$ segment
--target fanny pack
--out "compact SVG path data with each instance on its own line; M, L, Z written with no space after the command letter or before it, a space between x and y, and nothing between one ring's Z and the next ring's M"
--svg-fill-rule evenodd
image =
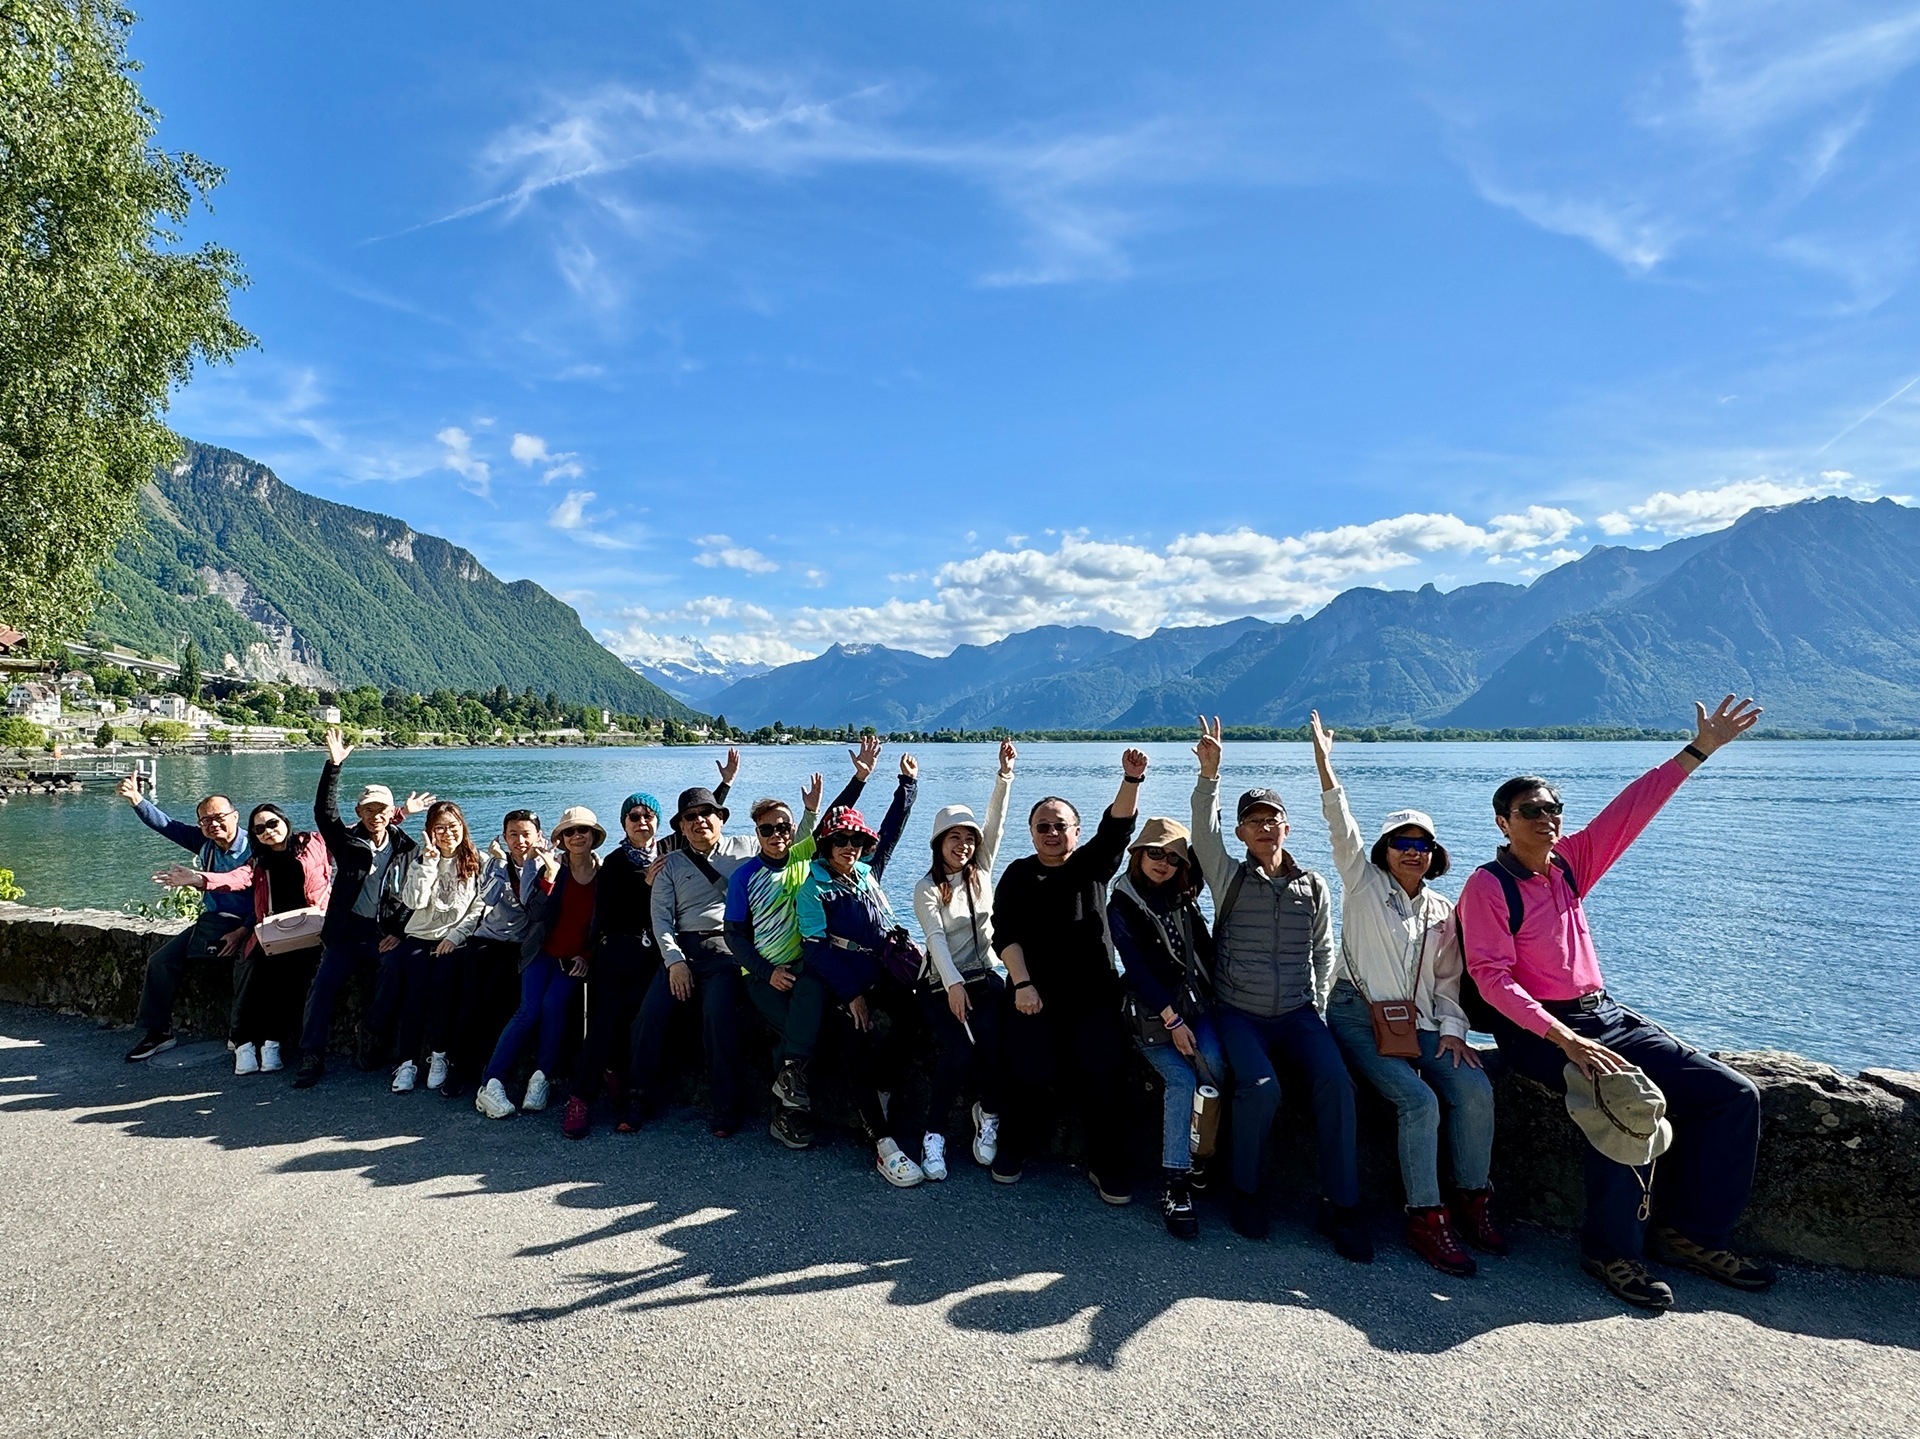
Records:
M325 911L322 907L311 906L271 914L259 920L254 928L254 938L263 952L272 955L313 947L320 943Z
M905 927L896 927L888 931L878 951L839 936L829 936L829 942L833 947L856 953L876 954L881 966L902 984L912 988L926 982L932 968L928 955L912 940Z

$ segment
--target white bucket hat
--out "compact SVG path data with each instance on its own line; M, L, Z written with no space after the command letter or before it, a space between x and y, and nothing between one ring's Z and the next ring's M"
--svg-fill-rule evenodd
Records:
M1634 1067L1621 1072L1602 1072L1594 1081L1570 1062L1565 1068L1567 1110L1593 1147L1606 1157L1623 1165L1640 1166L1648 1164L1671 1148L1673 1134L1664 1093L1644 1071Z
M971 808L963 804L945 806L937 812L934 818L931 838L936 844L947 830L962 826L972 828L978 834L982 833L981 825Z

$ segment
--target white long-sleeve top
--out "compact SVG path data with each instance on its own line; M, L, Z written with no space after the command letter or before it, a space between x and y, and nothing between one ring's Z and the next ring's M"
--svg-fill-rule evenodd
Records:
M1471 1026L1459 1001L1464 964L1452 901L1427 883L1412 897L1388 872L1372 864L1341 785L1323 791L1322 804L1343 889L1339 974L1352 980L1363 997L1371 1001L1414 999L1419 1028L1464 1038Z
M400 901L412 911L404 927L405 935L425 941L449 940L455 947L466 942L476 930L484 914L480 882L485 869L466 879L459 875L457 857L440 857L423 847L414 854L401 888Z
M982 828L976 860L981 886L970 898L963 877L957 873L948 876L951 897L943 902L938 882L924 874L913 888L914 912L927 941L929 954L945 988L999 967L992 946L993 873L1002 839L1012 780L1010 772L997 775Z

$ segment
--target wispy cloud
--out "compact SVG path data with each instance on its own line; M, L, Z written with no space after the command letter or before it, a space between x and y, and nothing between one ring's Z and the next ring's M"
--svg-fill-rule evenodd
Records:
M541 469L541 483L551 483L558 480L579 478L584 472L576 454L572 452L550 452L544 439L539 436L516 432L511 439L510 452L513 458L524 466L536 466Z
M779 570L779 564L752 548L735 545L729 536L722 533L696 537L694 543L702 547L701 552L694 556L694 563L708 568L723 567L741 570L751 574L767 574Z
M585 510L598 498L594 491L572 489L549 511L548 525L567 534L580 542L602 549L627 549L632 547L628 542L606 534L594 528Z
M459 475L461 486L484 499L491 496L491 468L488 462L474 454L472 438L462 427L449 426L437 432L434 438L444 447L443 466Z

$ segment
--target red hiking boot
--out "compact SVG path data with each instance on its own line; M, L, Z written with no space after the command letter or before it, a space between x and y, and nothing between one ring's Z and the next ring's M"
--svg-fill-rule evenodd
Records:
M1508 1241L1494 1221L1491 1211L1491 1188L1458 1191L1452 1217L1456 1231L1467 1243L1484 1252L1500 1256L1508 1255L1510 1248Z
M565 1107L561 1127L564 1136L575 1140L583 1138L589 1133L590 1127L589 1107L585 1100L576 1095L569 1097Z
M1410 1247L1437 1270L1455 1277L1469 1277L1477 1271L1477 1263L1466 1251L1454 1229L1444 1206L1410 1209L1407 1240Z

